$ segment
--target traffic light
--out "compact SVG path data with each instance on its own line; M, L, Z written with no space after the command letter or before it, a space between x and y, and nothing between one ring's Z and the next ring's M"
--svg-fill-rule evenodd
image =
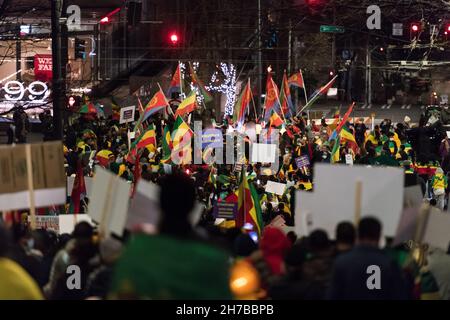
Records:
M174 46L177 46L179 44L180 38L178 34L179 33L173 32L171 32L169 36L170 43Z
M411 39L416 38L418 37L421 31L421 23L417 22L412 22L410 28L410 37Z
M446 23L444 30L444 34L446 37L447 39L450 34L450 23L448 23L447 25Z
M85 50L86 49L85 40L79 39L80 38L75 38L75 59L85 59L86 55Z
M273 27L270 27L267 32L265 42L266 48L272 48L277 47L279 38L279 33L277 29Z

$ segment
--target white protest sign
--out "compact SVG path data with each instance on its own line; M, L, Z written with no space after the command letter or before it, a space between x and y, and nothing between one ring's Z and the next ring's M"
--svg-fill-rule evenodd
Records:
M439 248L447 252L450 244L450 214L442 212L433 208L430 212L427 220L422 239L422 243L427 244L432 247Z
M447 137L448 138L450 139L450 131L446 131Z
M327 96L331 97L333 96L337 96L338 92L338 88L330 88L327 93Z
M286 184L274 182L275 181L267 181L266 187L265 191L269 193L273 193L282 196L284 193L286 188Z
M346 154L345 156L345 160L347 165L353 165L353 158L351 154Z
M71 234L73 231L76 225L80 222L85 221L92 225L93 225L92 219L86 214L63 214L58 216L59 220L59 234Z
M105 236L114 233L119 236L121 236L126 223L131 185L127 181L100 167L97 167L92 186L92 195L89 203L88 214L93 220L99 223L101 232L105 232Z
M254 143L252 146L252 154L251 158L252 163L258 163L256 162L267 163L274 163L275 161L277 144L264 144Z
M297 191L295 195L295 232L300 236L308 236L311 231L312 217L312 213L314 209L315 194L312 192L301 191ZM332 234L329 235L331 238Z
M135 113L136 107L134 106L130 106L128 107L124 107L120 109L120 119L119 123L122 124L130 122L133 122L135 117Z
M129 230L134 230L141 225L146 224L156 227L159 221L161 214L159 206L159 198L160 188L155 184L141 179L138 183L137 188L129 209L126 224L126 228Z
M401 168L370 168L362 166L328 165L318 163L315 167L315 182L314 201L301 209L311 212L311 221L307 223L312 227L308 231L319 228L326 230L330 236L334 236L335 229L338 223L345 221L355 222L355 212L359 211L359 217L374 216L381 221L385 236L395 236L403 207L403 192L404 174ZM357 192L357 182L360 182L361 188L360 210L357 210L358 200L356 196ZM301 207L305 204L299 200Z
M400 244L404 243L410 240L414 240L417 228L418 223L419 211L419 207L408 207L403 210L397 229L392 246L396 246Z

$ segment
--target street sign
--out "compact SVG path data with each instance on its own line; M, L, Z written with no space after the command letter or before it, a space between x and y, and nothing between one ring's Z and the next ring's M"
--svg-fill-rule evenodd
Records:
M393 28L392 35L395 36L403 36L403 24L401 23L393 23Z
M345 32L345 28L340 26L320 25L320 32L325 33L343 33Z

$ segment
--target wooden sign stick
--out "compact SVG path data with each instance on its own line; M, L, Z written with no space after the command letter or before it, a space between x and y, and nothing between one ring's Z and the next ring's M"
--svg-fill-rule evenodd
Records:
M27 171L28 189L29 193L30 207L31 229L34 230L36 226L36 218L35 197L33 179L32 161L31 156L31 146L32 145L28 144L25 147L26 155L27 167Z

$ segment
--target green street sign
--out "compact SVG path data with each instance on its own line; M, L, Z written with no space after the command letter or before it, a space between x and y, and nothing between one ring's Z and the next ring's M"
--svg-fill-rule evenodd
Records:
M321 25L320 28L320 32L325 33L343 33L345 32L345 28L340 26L333 26L325 25Z

